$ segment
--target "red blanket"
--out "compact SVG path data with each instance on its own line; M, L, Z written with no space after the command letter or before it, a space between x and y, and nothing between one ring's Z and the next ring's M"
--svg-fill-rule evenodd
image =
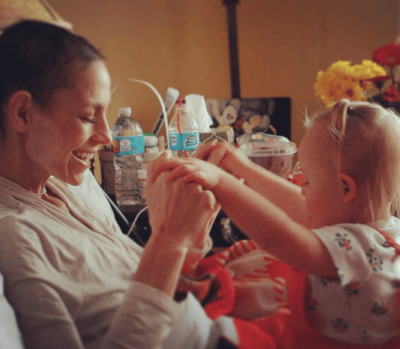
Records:
M261 251L251 240L238 242L225 251L202 260L196 270L196 274L189 278L183 278L177 288L181 291L191 291L203 305L205 310L212 320L224 315L235 316L233 321L238 337L238 343L226 342L221 338L219 348L229 348L252 349L256 348L275 349L298 349L302 348L313 349L336 349L340 348L353 349L368 348L363 346L338 344L320 334L314 327L307 322L304 311L304 295L306 283L306 275L293 269L271 257L266 253ZM387 349L400 349L400 336L381 347Z

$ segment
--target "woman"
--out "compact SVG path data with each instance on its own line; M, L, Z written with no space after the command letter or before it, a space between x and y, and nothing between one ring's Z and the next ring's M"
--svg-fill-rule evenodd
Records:
M111 137L105 113L110 102L110 79L103 57L98 50L84 39L56 26L34 21L23 21L4 30L0 39L0 272L4 278L6 295L16 314L26 348L147 348L158 347L178 321L181 313L202 308L190 297L179 305L172 300L179 273L186 259L201 258L206 245L208 231L216 213L215 197L195 184L187 185L178 180L166 187L164 174L157 177L148 193L153 233L145 250L121 233L106 199L88 168L98 146L110 143ZM170 334L163 347L179 347L176 334ZM188 303L196 305L189 309Z

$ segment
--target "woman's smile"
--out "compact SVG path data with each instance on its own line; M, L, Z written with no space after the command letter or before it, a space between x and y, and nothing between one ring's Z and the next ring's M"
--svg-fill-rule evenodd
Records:
M76 158L85 163L90 163L90 162L94 157L94 152L89 152L77 151L73 151L72 153Z

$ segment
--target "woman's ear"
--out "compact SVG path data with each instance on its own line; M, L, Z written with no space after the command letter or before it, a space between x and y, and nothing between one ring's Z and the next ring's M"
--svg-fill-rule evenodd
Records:
M342 189L344 193L343 197L343 201L344 203L348 203L352 201L355 198L357 190L355 180L348 175L340 173L342 174L339 174L339 179L341 183Z
M11 128L12 128L18 132L23 133L27 130L29 115L32 111L33 105L33 101L32 97L30 93L26 91L21 90L14 93L9 100L7 108L8 122Z

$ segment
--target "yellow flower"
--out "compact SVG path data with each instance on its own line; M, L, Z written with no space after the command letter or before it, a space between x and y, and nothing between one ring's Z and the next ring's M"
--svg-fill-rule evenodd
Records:
M379 76L385 76L387 73L385 69L381 66L374 62L369 60L363 60L361 67L362 67L359 78L361 80L365 80L373 78Z
M378 76L386 75L386 71L380 66L372 61L365 60L360 64L352 66L350 61L339 61L334 63L324 72L322 71L318 72L317 81L314 86L316 94L321 98L325 105L329 108L338 101L344 98L346 98L352 101L361 100L366 100L365 84L361 84L365 80Z

